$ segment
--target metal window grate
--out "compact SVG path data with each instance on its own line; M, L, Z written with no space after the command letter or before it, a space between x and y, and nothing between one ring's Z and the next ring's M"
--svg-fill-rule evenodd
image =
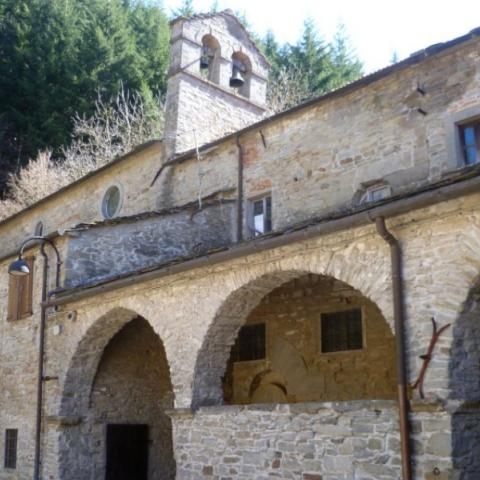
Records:
M15 469L17 464L17 452L18 430L16 429L7 429L5 432L5 447L4 468Z
M362 349L363 345L362 318L361 309L354 309L352 310L322 314L321 317L321 349L323 353Z
M265 323L249 325L242 326L232 349L232 358L234 362L239 361L246 361L264 359L266 354L265 343L266 334Z

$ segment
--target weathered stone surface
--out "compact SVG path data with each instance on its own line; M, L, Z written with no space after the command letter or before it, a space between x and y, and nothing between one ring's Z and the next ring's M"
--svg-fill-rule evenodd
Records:
M78 434L92 424L92 413L99 404L89 403L102 353L116 333L140 314L163 341L172 383L170 404L184 410L172 414L177 479L226 478L240 480L321 476L323 480L399 480L400 463L396 408L382 403L332 402L310 405L266 405L252 409L235 406L215 407L223 402L222 379L235 333L266 295L279 286L309 274L323 275L348 285L376 305L388 325L393 329L390 251L371 225L313 238L217 264L137 284L73 302L48 315L46 336L44 421L42 441L42 477L49 480L71 480L70 471L82 471L99 447L92 437ZM342 96L334 96L268 122L241 135L168 168L152 183L166 157L161 144L152 144L0 225L1 249L3 256L18 248L21 241L32 234L39 219L45 223L47 233L100 219L102 196L111 184L120 184L124 197L121 215L179 206L216 192L237 187L240 143L243 153L244 206L247 213L248 200L268 191L272 193L274 229L284 229L300 221L350 208L368 183L381 179L389 182L396 195L438 179L462 163L451 150L452 118L479 106L480 61L477 37ZM480 269L480 195L476 193L386 220L401 245L405 291L408 381L413 382L419 373L432 333L430 319L433 315L440 325L453 324L439 337L425 379L426 400L412 412L415 479L479 479L478 395L479 391L477 286ZM4 428L19 428L18 471L0 470L1 480L32 478L41 279L41 261L35 265L32 315L16 322L6 322L9 258L2 262L0 278L0 452L4 451ZM147 264L158 253L156 242L162 235L154 230L143 252L136 252L134 264ZM130 238L120 244L120 264L131 269L125 253L135 248ZM76 240L55 237L63 259ZM417 96L417 85L425 85L427 95ZM186 413L191 406L214 406ZM101 252L107 262L114 251ZM420 103L429 115L418 115ZM114 386L123 392L128 381ZM229 239L235 231L219 233ZM349 379L339 374L339 384ZM146 365L137 365L143 375Z
M144 269L156 264L167 263L172 260L199 255L215 248L225 247L231 244L234 219L234 207L232 203L213 205L197 211L195 206L192 211L188 210L133 222L127 222L109 226L97 226L76 230L69 243L65 261L65 278L64 283L66 287L75 287L108 279L122 274Z

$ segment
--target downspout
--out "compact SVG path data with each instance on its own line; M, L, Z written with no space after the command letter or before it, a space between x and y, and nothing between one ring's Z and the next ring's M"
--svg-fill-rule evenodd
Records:
M243 148L240 142L240 137L238 134L236 137L236 142L238 149L238 167L237 190L237 242L241 242L243 239Z
M34 480L40 480L41 449L42 421L43 399L44 367L45 335L46 319L46 311L48 268L48 258L44 250L44 243L40 250L44 262L43 269L41 300L41 310L39 336L38 366L37 375L37 389L36 412L35 440L34 459Z
M399 416L401 449L403 480L412 480L411 454L410 435L409 412L409 405L407 387L406 361L405 344L405 317L403 283L402 270L402 254L400 245L398 241L391 233L386 226L384 217L376 217L375 222L378 234L390 245L391 261L392 289L393 296L396 349L396 362L398 394Z

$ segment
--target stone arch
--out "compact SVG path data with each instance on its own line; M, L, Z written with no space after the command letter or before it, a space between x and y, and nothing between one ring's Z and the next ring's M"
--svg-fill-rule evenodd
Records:
M162 409L162 417L166 432L166 461L154 462L156 471L149 466L149 478L158 478L158 468L166 470L160 474L162 478L174 478L174 464L170 421L164 413L164 408L174 408L174 396L169 366L163 342L146 319L130 309L118 307L109 311L96 320L86 331L71 358L64 381L59 411L60 428L59 435L59 477L74 480L87 478L98 479L105 477L105 453L106 423L118 423L126 406L125 398L132 396L127 392L131 385L138 392L142 387L141 380L125 386L125 396L117 391L122 382L109 380L108 375L118 369L119 355L139 355L142 357L132 357L132 363L140 365L145 364L144 353L154 351L152 367L144 371L158 370L160 364L165 379L162 383L162 392L152 400L151 394L148 403ZM104 411L107 403L117 404L120 413L117 417L97 412L96 408L100 401ZM101 401L101 397L107 395L105 385L112 387L111 399ZM133 421L131 416L119 423L145 423ZM136 373L127 371L127 377L133 379ZM99 451L98 443L102 443L103 450ZM145 406L140 416L145 416ZM152 385L152 378L145 386ZM123 361L123 367L129 362ZM136 333L138 338L132 340Z
M236 69L242 75L244 80L244 84L238 90L239 94L247 98L250 98L250 91L252 71L252 66L250 58L244 53L240 51L237 51L232 54L232 76L236 73Z
M217 84L221 83L220 82L220 73L221 51L221 47L219 42L216 37L210 34L205 34L202 39L202 55L201 62L207 61L209 67L206 69L208 81L209 80Z
M210 405L217 405L223 403L223 391L221 383L230 354L231 348L234 343L240 328L244 323L248 315L260 302L266 295L276 288L292 280L313 272L309 269L301 270L292 269L264 274L246 283L229 294L217 312L205 335L202 345L198 353L195 368L193 384L192 403L193 408ZM319 274L326 277L331 275Z

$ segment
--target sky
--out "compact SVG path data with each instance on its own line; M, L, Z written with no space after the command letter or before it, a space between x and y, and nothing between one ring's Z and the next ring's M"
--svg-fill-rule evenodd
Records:
M255 31L262 37L269 29L273 32L278 41L294 43L299 39L305 18L313 18L322 37L329 41L340 23L345 24L350 41L363 64L366 74L390 64L394 52L402 59L419 50L433 44L443 42L462 35L480 26L480 0L459 0L455 1L437 0L328 0L295 0L291 1L273 0L218 0L218 5L221 10L229 8L235 11L243 12ZM209 11L214 0L193 0L194 8L198 11ZM182 4L182 0L162 0L167 14Z

